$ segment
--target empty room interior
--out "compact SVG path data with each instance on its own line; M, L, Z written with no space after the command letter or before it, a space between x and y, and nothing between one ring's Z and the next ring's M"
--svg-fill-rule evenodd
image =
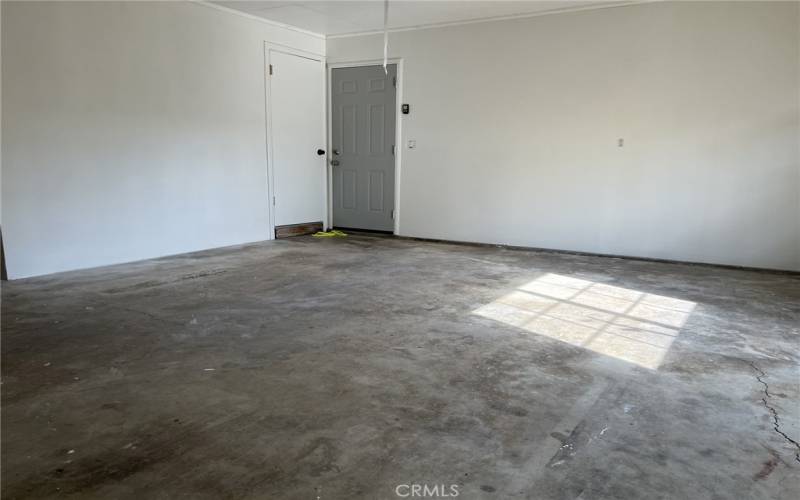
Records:
M800 499L800 1L642 1L512 0L42 1L1 0L0 240L2 255L0 496L4 499L371 499L430 498L568 500L624 499Z

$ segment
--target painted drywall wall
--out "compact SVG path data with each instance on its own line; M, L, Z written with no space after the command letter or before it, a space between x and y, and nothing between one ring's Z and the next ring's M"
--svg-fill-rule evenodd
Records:
M399 231L402 235L771 268L800 270L800 10L797 2L663 2L443 28L398 32L390 34L389 55L404 59L403 91L412 113L403 117L403 143L416 139L416 148L403 150L399 210ZM381 35L328 39L328 63L381 59L383 49Z
M268 205L266 161L264 40L320 54L325 51L325 40L191 2L2 2L2 229L10 278L16 278L268 239Z

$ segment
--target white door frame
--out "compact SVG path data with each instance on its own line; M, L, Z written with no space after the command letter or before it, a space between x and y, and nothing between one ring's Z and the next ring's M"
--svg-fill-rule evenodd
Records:
M397 65L397 77L396 100L395 152L394 159L395 166L394 203L394 227L393 234L399 234L400 222L400 190L402 146L402 121L401 104L403 100L403 58L387 59L387 63ZM328 109L327 126L328 149L327 174L328 182L327 186L328 210L326 221L326 227L331 227L333 219L332 181L333 177L331 164L333 143L332 136L332 69L337 68L344 68L366 66L382 66L383 60L363 60L338 62L328 64L327 78L328 82L327 87L327 105Z
M264 54L265 64L264 68L265 80L266 143L268 207L269 211L268 224L268 240L275 240L275 207L274 174L272 113L271 80L270 70L271 60L271 53L278 52L317 61L322 65L323 73L325 75L326 57L322 55L307 51L269 42L264 42ZM321 118L320 145L324 144L329 136L327 129L326 107L323 106ZM327 85L326 78L322 77L321 91L324 103L327 95ZM328 225L328 213L319 214L324 225ZM327 193L328 181L327 176L324 176L323 192ZM329 203L323 203L326 208ZM326 156L326 165L329 166Z

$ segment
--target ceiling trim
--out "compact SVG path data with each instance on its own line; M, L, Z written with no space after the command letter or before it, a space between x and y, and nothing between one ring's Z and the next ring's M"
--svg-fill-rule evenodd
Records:
M291 25L274 21L258 16L234 9L217 4L211 3L207 0L189 0L195 4L200 5L231 14L246 18L272 26L300 33L324 40L327 38L326 35L301 28Z
M508 15L478 18L467 20L424 24L398 28L392 28L388 30L390 33L440 28L516 19L529 18L583 11L604 9L659 2L663 0L632 0L598 5L588 5L577 7L568 7L538 12L513 14ZM370 30L363 31L330 35L326 35L326 39L334 39L383 34L384 30Z

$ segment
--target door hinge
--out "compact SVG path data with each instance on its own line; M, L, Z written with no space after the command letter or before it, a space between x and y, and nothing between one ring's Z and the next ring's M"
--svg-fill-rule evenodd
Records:
M273 75L273 65L271 64L269 64L269 75Z
M276 205L276 199L274 195L273 197L273 201L272 199L273 205Z
M395 155L395 146L393 143L392 147L391 152L392 150L392 155Z
M397 79L395 75L393 78L393 87L397 88Z
M393 208L391 211L391 219L394 220L395 218L395 211Z

